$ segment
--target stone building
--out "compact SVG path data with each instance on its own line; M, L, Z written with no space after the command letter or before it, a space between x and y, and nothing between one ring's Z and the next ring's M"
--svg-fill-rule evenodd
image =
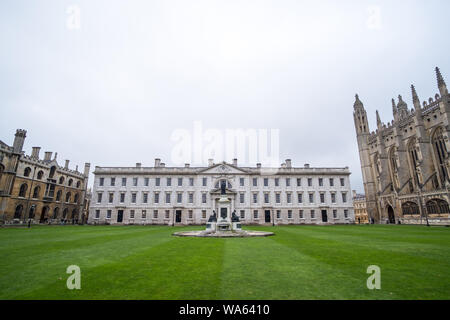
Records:
M366 111L363 104L357 94L354 106L354 118L368 212L369 216L379 223L408 223L415 224L420 223L449 224L449 196L450 186L449 181L450 160L449 156L450 144L450 96L445 82L440 70L436 67L437 82L440 93L421 104L415 87L411 86L412 93L413 109L409 109L407 104L400 95L398 101L392 100L393 121L386 124L382 122L378 111L376 112L377 128L375 132L370 132Z
M64 167L59 166L57 160L57 152L52 159L52 152L46 152L43 159L39 157L40 147L33 147L31 156L22 151L27 131L17 129L12 147L0 140L0 221L4 223L27 223L30 218L32 223L59 223L63 221L74 223L82 220L80 214L82 214L90 164L86 162L83 173L78 172L78 168L74 170L69 169L69 160L65 161Z
M353 201L355 217L355 223L358 224L367 224L369 223L369 219L367 211L366 198L364 194L357 194L355 190L353 190Z
M293 168L289 159L278 168L264 168L259 164L255 167L239 167L235 158L231 164L224 162L215 165L211 159L207 167L191 167L188 163L183 167L167 167L157 158L153 167L142 167L140 163L133 167L95 167L92 201L90 206L89 223L110 224L127 224L204 225L213 211L217 214L229 209L224 209L219 201L222 181L226 184L226 195L231 202L230 211L235 212L243 224L345 224L354 223L354 217L348 168L311 168L308 164L300 168Z

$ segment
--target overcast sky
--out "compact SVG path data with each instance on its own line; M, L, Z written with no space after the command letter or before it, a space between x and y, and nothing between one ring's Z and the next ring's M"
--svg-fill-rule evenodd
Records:
M450 83L449 1L303 1L299 0L155 1L60 1L2 0L0 4L0 94L1 100L0 139L11 145L16 128L28 130L25 149L28 154L33 146L42 146L41 155L46 151L58 152L59 163L63 165L65 159L71 159L71 167L89 162L94 166L133 166L138 162L151 167L158 156L169 166L174 143L170 138L176 129L193 130L194 121L200 121L205 129L280 129L279 158L291 158L295 167L308 163L315 167L350 167L352 187L362 193L363 187L352 112L355 92L359 94L368 112L371 130L375 129L375 109L379 110L384 123L392 119L391 99L401 93L412 109L410 85L415 83L420 99L424 100L438 92L434 70L437 65Z

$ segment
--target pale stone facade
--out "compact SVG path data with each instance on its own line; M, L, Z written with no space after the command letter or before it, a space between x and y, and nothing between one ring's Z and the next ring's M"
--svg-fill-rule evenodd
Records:
M219 202L221 181L227 182L226 195L231 202L230 211L234 211L243 224L347 224L354 223L354 216L348 168L310 168L308 164L301 168L293 168L289 159L279 168L263 168L259 164L255 167L239 167L235 158L232 164L225 163L213 164L212 159L207 167L167 167L156 158L154 167L143 167L139 164L134 167L96 167L94 173L95 177L89 216L89 223L128 224L205 225L213 210L219 215L222 208Z
M414 109L410 110L400 95L397 103L392 99L392 104L394 120L388 124L383 124L377 111L377 128L376 132L370 132L365 108L357 94L354 106L354 118L369 218L373 218L378 223L402 223L413 224L430 222L432 224L449 224L450 159L449 155L450 145L450 97L447 87L439 69L436 68L438 87L440 93L421 105L414 86L411 86Z
M366 197L362 194L357 194L355 190L353 192L353 201L355 217L355 223L358 224L368 224L370 223L367 211Z
M46 152L43 159L39 157L40 147L33 147L32 155L27 155L22 151L27 131L17 129L12 147L0 140L0 223L12 224L33 223L59 223L63 221L72 223L83 222L84 202L89 173L90 163L85 163L84 172L79 172L77 168L73 170L69 169L69 160L65 161L64 168L57 163L57 152L52 159L52 152Z

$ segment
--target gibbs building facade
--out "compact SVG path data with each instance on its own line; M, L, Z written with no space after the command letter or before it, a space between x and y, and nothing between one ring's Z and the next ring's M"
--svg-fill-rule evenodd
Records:
M376 131L370 132L365 107L357 95L354 105L354 119L369 217L378 223L435 224L449 224L450 159L449 155L450 145L450 96L445 82L440 70L436 68L437 83L439 91L433 98L421 103L415 87L411 86L413 108L409 108L401 95L397 101L392 100L393 120L385 125L376 111L377 125Z

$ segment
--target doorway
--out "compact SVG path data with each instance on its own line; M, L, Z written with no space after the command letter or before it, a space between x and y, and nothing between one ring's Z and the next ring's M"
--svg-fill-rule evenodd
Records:
M395 216L393 208L390 206L388 206L388 220L389 224L395 224Z
M123 219L123 210L118 210L117 221L118 223L122 223Z
M323 210L321 211L322 213L322 222L327 223L328 221L327 210Z
M265 210L265 223L270 223L271 221L271 214L270 210Z
M175 221L177 223L181 223L182 213L182 211L180 210L176 210Z

